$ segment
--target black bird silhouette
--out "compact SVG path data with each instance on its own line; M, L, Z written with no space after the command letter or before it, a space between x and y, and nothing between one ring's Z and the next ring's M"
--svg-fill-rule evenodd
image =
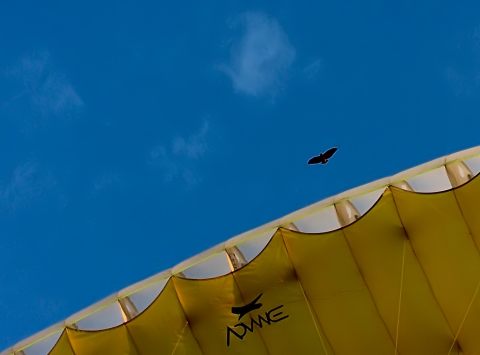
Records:
M263 294L260 294L252 301L244 306L232 307L231 310L233 314L238 314L239 316L239 320L245 315L250 312L261 307L262 307L262 303L256 303L260 298Z
M337 149L338 148L334 147L329 149L325 152L320 154L321 155L315 156L313 157L308 160L308 164L310 165L317 164L326 164L328 161L334 154L337 150Z

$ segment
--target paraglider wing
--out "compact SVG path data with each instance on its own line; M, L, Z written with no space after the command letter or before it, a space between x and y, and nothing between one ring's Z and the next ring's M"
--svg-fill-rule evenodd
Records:
M480 253L480 228L478 206L480 198L480 176L473 178L469 159L480 159L480 146L436 161L410 172L402 188L388 184L392 179L380 180L349 193L338 195L291 214L229 241L154 277L129 287L31 338L17 344L5 353L64 355L172 354L209 355L256 354L382 355L389 354L480 354ZM323 163L337 151L332 148L310 161ZM420 190L427 185L431 194ZM198 236L209 231L199 228Z

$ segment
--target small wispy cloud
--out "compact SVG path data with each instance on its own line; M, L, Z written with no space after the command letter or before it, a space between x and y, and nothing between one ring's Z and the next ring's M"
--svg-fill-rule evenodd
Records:
M242 35L232 43L229 63L222 65L218 68L231 79L234 89L238 92L253 96L275 95L282 86L286 77L288 70L295 60L296 52L284 31L276 19L259 12L252 12L241 15L236 23L242 26Z
M304 67L303 72L305 76L308 80L313 80L317 78L321 71L323 66L323 62L322 59L318 58L312 61Z
M36 53L24 56L12 67L5 71L6 76L19 83L21 88L7 103L10 105L21 99L26 99L33 110L39 113L43 116L68 116L84 106L84 102L66 76L55 68L52 62L50 53L46 51Z
M469 97L478 96L480 89L480 25L477 25L461 42L457 46L457 59L448 65L443 70L443 75L450 88L455 96Z
M462 73L456 68L452 66L448 66L450 67L445 68L444 74L445 78L449 84L455 96L460 96L464 95L468 96L471 95L475 88L475 80L466 76Z
M197 161L204 157L207 151L207 136L210 129L209 121L204 121L201 127L194 133L186 137L178 136L172 139L171 143L166 145L160 144L152 148L149 154L148 163L153 166L161 170L165 182L181 181L190 186L196 185L201 180L196 168Z
M209 125L207 121L204 121L199 131L186 138L182 137L176 137L173 142L172 150L174 155L179 156L184 156L193 159L197 159L204 155L206 151L207 147L206 142L206 136L209 129Z
M104 173L99 175L93 180L92 189L94 194L96 194L104 190L105 190L119 186L122 184L122 179L120 175L120 174L112 172L106 172Z
M29 161L17 166L13 171L6 183L0 185L0 206L9 211L13 211L26 206L32 201L41 197L54 187L56 185L56 181L52 173L49 172L42 169L38 163L33 161Z

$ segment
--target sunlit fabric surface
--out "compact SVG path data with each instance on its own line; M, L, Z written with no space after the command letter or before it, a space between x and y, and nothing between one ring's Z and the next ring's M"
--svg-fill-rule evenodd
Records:
M239 270L226 275L204 280L193 280L173 276L155 301L141 314L125 324L109 329L97 331L66 329L50 354L212 354L336 354L367 355L406 354L411 355L480 354L480 214L477 209L480 198L480 177L460 187L446 192L422 194L389 187L370 211L353 224L329 233L309 234L279 228L261 254ZM231 308L247 304L260 295L260 306L239 319ZM244 338L230 334L229 345L227 341L229 327L241 334ZM243 321L251 330L239 325ZM266 320L258 324L259 316Z

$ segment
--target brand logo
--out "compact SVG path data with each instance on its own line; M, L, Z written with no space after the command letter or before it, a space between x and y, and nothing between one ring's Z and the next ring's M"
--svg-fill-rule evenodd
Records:
M267 311L258 313L252 317L250 314L250 320L245 320L234 325L226 327L226 337L227 347L230 346L232 335L240 340L243 340L249 332L253 333L256 328L261 328L264 326L268 326L281 321L289 317L290 316L286 314L281 310L285 305L279 305L273 308L272 308ZM263 304L258 302L262 295L261 293L252 301L244 306L232 307L231 310L233 314L238 315L238 320L253 311L261 308Z

